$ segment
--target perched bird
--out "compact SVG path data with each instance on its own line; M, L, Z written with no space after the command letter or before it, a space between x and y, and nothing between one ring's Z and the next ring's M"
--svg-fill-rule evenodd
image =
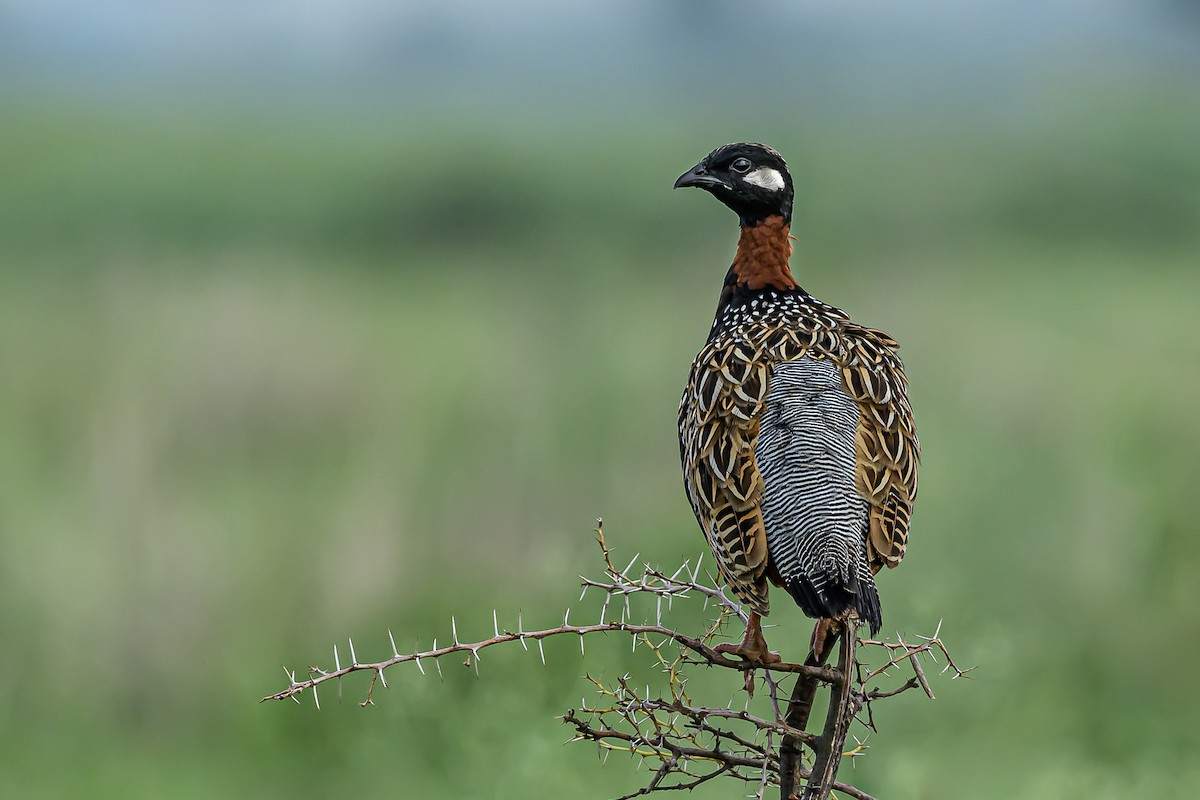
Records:
M694 360L680 406L678 422L684 482L691 506L716 558L721 577L750 612L743 642L719 648L753 661L776 662L761 633L761 617L769 614L768 581L783 587L810 617L867 623L874 635L881 625L881 610L874 577L882 566L896 567L905 554L912 505L916 495L919 448L897 343L885 333L854 323L845 312L816 299L799 287L790 270L793 183L784 160L775 150L758 143L736 143L717 148L677 180L674 186L705 189L738 215L741 230L736 253L726 276L708 340Z

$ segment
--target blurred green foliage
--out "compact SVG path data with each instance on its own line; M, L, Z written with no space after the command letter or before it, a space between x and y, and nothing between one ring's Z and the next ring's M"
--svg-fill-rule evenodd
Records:
M416 127L401 119L139 114L23 107L0 130L0 686L0 795L98 797L327 796L608 797L640 785L632 764L614 757L603 767L553 719L588 690L580 675L648 669L621 641L581 659L574 641L547 647L548 667L521 651L485 656L480 679L449 662L444 681L399 668L373 709L359 710L365 679L323 696L323 708L255 702L285 684L280 665L330 664L330 646L352 635L362 658L382 656L389 627L402 647L447 637L452 612L464 636L488 636L495 607L503 624L553 625L576 599L576 574L599 572L589 530L599 514L618 553L672 566L704 550L679 484L673 417L689 361L703 339L735 238L734 219L700 193L670 194L671 181L716 143L761 137L791 157L798 184L796 272L805 288L902 340L926 456L908 560L882 580L886 629L925 634L937 625L974 681L936 684L937 703L906 695L877 710L880 733L846 778L884 798L1186 796L1199 779L1196 699L1185 683L1200 655L1199 541L1191 508L1200 438L1196 297L1200 297L1200 111L1150 94L1052 105L1017 124L913 122L739 131L708 123L480 127L460 119ZM802 652L810 624L781 602L767 638L787 654ZM697 791L701 797L732 797L732 785ZM679 625L699 625L698 612L678 610Z

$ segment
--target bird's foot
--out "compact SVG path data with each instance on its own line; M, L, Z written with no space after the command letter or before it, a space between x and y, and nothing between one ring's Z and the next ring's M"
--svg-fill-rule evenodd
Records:
M844 623L836 619L825 618L818 620L813 630L809 663L822 665L828 658L833 645L841 631L841 627Z
M758 614L752 612L742 641L737 644L728 643L718 645L713 649L718 653L727 656L737 656L751 663L766 665L781 663L782 659L779 654L769 650L761 629L761 621Z
M749 645L744 641L738 644L720 644L714 647L714 651L726 656L737 656L749 662L767 665L781 663L782 659L778 653L770 651L765 647L765 642L761 642L761 646L757 645Z

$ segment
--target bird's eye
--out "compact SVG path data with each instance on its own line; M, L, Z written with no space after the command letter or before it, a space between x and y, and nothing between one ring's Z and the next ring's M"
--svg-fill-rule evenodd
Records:
M748 159L741 157L743 158L738 158L732 162L731 167L732 170L740 174L746 174L751 169L752 165Z

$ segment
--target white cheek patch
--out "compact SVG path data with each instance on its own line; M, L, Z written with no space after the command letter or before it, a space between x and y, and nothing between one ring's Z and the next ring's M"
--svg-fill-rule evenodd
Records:
M748 174L742 179L747 183L772 191L778 191L785 188L785 182L780 172L774 169L768 168L760 168Z

